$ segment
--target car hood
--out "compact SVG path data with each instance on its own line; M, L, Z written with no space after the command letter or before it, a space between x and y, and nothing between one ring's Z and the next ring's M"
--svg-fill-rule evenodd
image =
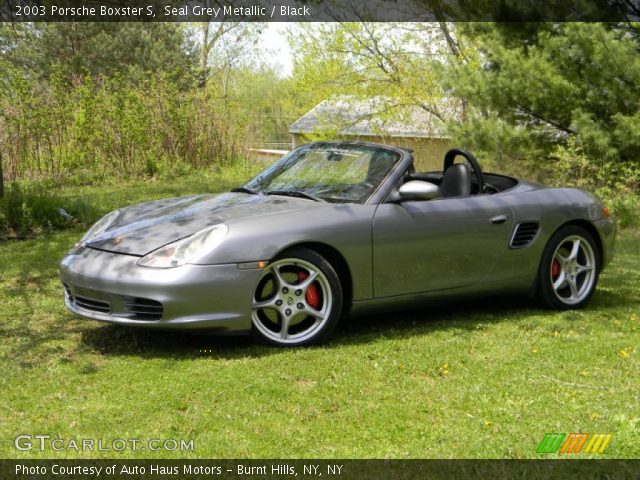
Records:
M231 192L221 194L184 197L145 203L122 209L115 221L107 231L87 241L85 245L91 248L126 254L142 256L165 245L189 236L205 228L237 219L244 219L291 210L307 209L319 205L311 200L281 196L259 195Z

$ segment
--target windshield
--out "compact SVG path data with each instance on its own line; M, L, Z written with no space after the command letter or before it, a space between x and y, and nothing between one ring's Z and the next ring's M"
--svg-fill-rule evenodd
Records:
M244 189L249 190L253 193L282 194L297 194L332 202L364 203L380 184L402 157L399 153L377 146L337 143L312 143L291 152L245 185Z

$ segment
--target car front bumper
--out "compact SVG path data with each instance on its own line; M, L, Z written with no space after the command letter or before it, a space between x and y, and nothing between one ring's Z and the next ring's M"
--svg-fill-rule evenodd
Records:
M117 324L164 329L205 329L221 333L235 333L248 332L251 327L251 307L253 292L260 274L260 269L241 269L235 264L213 265L188 265L167 269L157 269L138 266L139 257L89 249L82 249L66 256L61 262L60 275L65 291L65 304L73 312L84 317Z

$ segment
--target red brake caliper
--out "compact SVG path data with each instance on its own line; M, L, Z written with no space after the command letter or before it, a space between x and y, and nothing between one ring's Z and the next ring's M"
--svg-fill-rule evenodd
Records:
M551 273L553 278L556 278L559 274L560 266L558 260L554 258L552 264Z
M305 298L308 304L313 308L317 310L319 305L319 298L317 289L315 282L309 286L306 293ZM303 282L309 276L307 272L301 271L297 273L298 275L299 282Z

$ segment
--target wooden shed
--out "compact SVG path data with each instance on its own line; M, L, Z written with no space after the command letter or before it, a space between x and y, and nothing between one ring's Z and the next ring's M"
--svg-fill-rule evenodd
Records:
M310 141L325 139L336 139L364 141L388 144L413 149L417 169L424 171L441 169L445 153L453 147L442 120L432 113L416 105L404 106L393 105L389 100L380 98L358 99L347 96L324 100L289 126L289 132L292 136L292 144L294 148Z

